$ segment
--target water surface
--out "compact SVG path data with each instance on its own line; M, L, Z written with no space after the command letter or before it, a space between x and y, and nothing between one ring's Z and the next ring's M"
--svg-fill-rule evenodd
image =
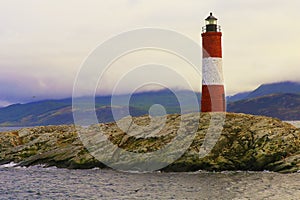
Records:
M226 172L220 173L206 172L184 173L162 173L158 172L150 173L132 173L118 172L111 170L92 169L90 170L72 170L52 168L43 168L39 166L24 168L9 167L0 169L0 197L4 199L297 199L300 195L300 173L290 174L282 174L266 172Z

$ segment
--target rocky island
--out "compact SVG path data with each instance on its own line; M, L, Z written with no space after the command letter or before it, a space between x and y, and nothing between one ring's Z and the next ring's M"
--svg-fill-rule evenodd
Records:
M200 115L200 122L192 142L188 149L181 157L171 164L163 168L162 171L191 171L204 170L213 171L236 170L248 170L257 171L266 170L285 173L299 172L300 168L300 130L292 125L271 117L257 116L244 114L226 113L222 131L216 143L207 156L199 157L200 148L205 140L205 134L209 126L210 120L213 115L220 115L217 113L195 113L193 114L186 114L190 117ZM5 164L13 162L20 166L28 166L42 164L46 167L55 166L60 168L83 169L98 167L105 168L106 166L92 156L82 143L78 134L78 127L71 125L62 125L58 126L44 126L28 128L0 133L0 164ZM180 115L176 114L166 115L166 122L163 128L155 135L142 138L128 135L123 131L119 129L116 122L90 126L88 129L89 134L93 134L100 127L105 130L105 133L111 142L121 148L134 152L151 152L161 148L170 142L176 135L180 121ZM149 116L142 116L133 118L134 123L140 126L146 126L149 122Z

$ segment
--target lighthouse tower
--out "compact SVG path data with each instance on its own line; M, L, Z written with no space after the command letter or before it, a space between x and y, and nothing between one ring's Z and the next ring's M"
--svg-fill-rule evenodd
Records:
M222 34L220 28L217 24L217 19L210 12L210 16L206 17L206 26L203 27L202 34L202 47L203 51L202 72L202 87L201 110L203 112L225 112L225 105L224 82L222 68L222 51L221 40Z

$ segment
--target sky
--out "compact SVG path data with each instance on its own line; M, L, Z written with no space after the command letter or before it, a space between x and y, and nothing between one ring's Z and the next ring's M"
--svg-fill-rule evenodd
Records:
M207 1L193 0L118 0L114 1L86 0L42 0L0 0L0 106L44 99L55 99L68 97L72 95L73 86L77 74L88 55L100 44L118 34L135 29L147 27L159 28L172 30L185 35L201 45L201 29L205 24L204 20L212 11L218 19L218 24L222 26L223 64L223 69L227 96L243 91L253 90L261 84L286 80L300 81L300 38L300 25L298 21L300 17L300 1L296 0L281 1L277 0L248 0L244 1L236 0L211 0ZM153 51L135 52L117 61L111 69L111 73L105 77L108 81L118 77L112 74L121 72L120 68L149 62L149 58L153 58L153 62L157 63L167 59L170 66L174 65L180 72L188 74L193 80L193 90L199 90L201 78L197 77L190 68L173 56L173 60L169 55ZM133 84L134 80L130 83L123 83L122 91L126 94L126 85ZM181 88L174 80L172 87ZM110 92L98 90L99 94L106 94ZM201 51L198 55L201 59Z

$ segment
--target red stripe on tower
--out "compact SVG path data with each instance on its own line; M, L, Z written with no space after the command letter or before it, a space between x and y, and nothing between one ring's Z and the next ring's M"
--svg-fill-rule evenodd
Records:
M206 25L203 29L202 38L203 58L202 65L202 87L201 110L203 112L225 112L226 108L224 86L224 82L222 68L222 49L221 40L222 34L220 31L220 26L217 25L217 19L210 12L210 16L206 18Z

